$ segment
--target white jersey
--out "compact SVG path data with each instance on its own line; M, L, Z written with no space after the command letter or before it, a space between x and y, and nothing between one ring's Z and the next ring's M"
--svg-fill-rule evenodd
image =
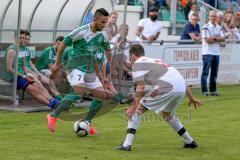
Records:
M140 57L133 65L132 70L133 76L133 80L134 82L143 81L148 85L155 87L157 86L161 91L162 93L163 94L171 92L185 92L186 88L186 84L184 79L176 69L170 65L160 59L154 59L146 57Z
M185 81L178 71L173 67L160 59L155 59L144 57L140 57L133 65L133 79L135 82L144 81L151 88L148 88L143 96L139 102L146 108L157 113L164 111L166 112L170 112L174 114L177 108L184 97L186 89ZM154 95L151 93L157 93Z
M207 43L205 39L211 37L225 37L224 31L223 31L222 27L218 25L214 25L210 22L209 22L203 26L202 39L202 55L219 55L220 53L219 48L220 50L220 44L218 43Z

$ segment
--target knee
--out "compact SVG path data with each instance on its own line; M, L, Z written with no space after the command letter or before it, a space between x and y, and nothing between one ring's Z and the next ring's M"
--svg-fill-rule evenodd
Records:
M169 121L174 117L172 116L171 112L164 112L163 110L162 114L162 118L166 121L168 122Z
M36 95L39 94L40 90L34 85L30 84L26 89L26 92L32 95Z

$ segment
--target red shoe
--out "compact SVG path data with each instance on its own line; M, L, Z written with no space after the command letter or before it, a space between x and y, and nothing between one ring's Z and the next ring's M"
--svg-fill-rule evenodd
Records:
M94 128L92 124L90 124L90 128L89 133L90 135L94 135L98 134L98 131Z
M55 132L56 128L56 123L58 119L59 118L53 117L49 114L47 116L48 124L48 128L51 132Z

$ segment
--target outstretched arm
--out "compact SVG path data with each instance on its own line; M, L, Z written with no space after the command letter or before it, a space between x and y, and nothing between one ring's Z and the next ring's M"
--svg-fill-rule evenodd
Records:
M189 99L189 106L193 103L195 108L200 107L202 104L203 106L202 102L194 97L190 89L188 88L190 87L186 87L186 94Z

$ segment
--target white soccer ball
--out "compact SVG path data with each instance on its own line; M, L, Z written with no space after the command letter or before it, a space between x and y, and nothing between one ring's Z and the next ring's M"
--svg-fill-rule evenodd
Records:
M84 137L87 136L90 130L90 123L88 121L82 120L78 120L80 121L76 121L74 124L73 129L76 135L80 137Z

